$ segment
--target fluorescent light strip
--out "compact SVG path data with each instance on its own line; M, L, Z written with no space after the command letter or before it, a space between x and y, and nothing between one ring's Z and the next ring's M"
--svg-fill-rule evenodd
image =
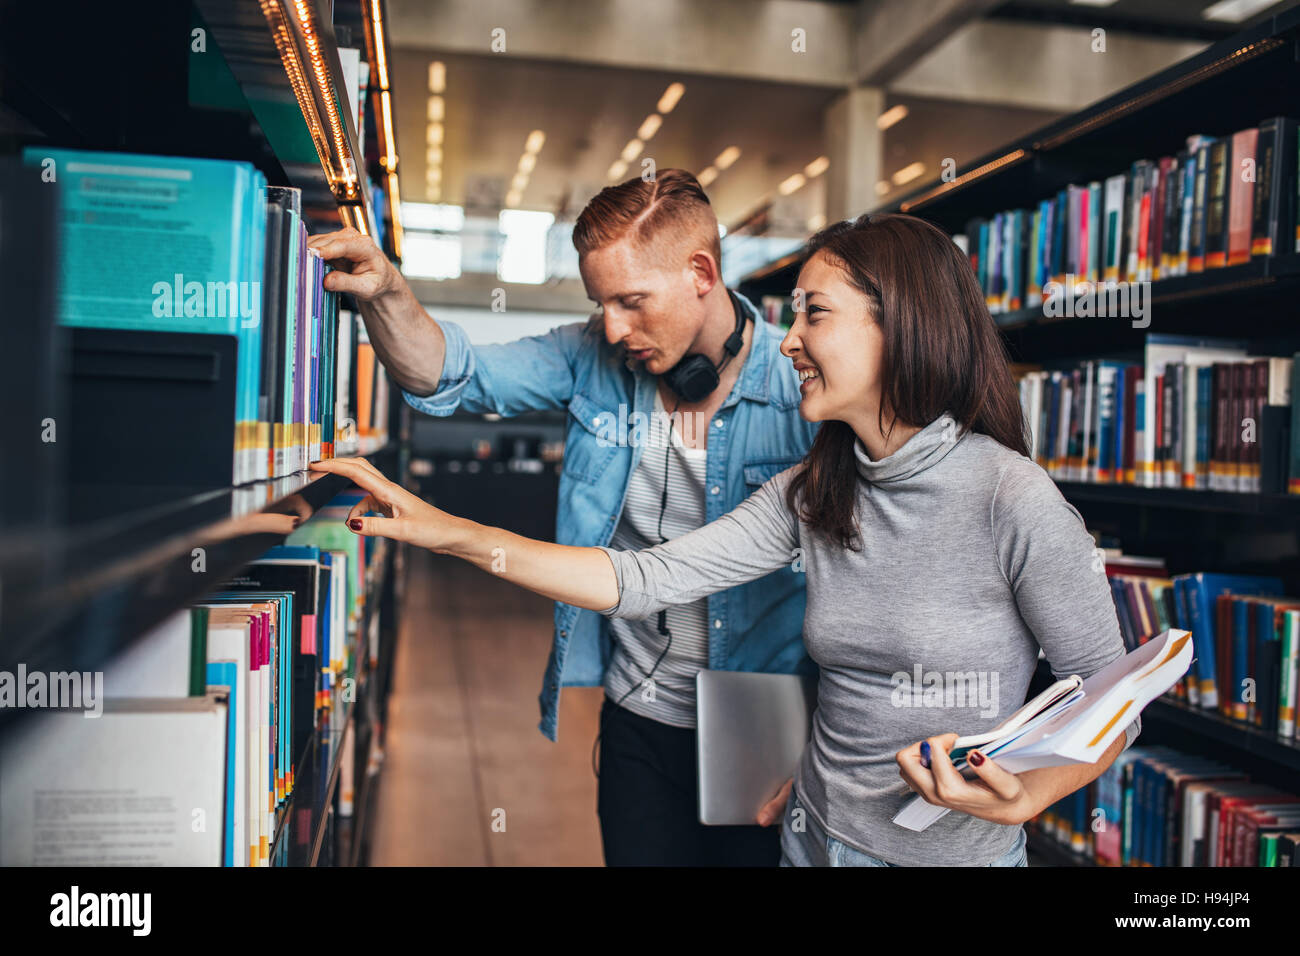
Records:
M909 112L908 107L902 104L898 104L881 114L877 119L877 125L880 130L886 130L895 125L906 117Z
M684 85L679 82L674 82L667 87L658 102L657 107L659 113L665 115L671 112L684 93Z

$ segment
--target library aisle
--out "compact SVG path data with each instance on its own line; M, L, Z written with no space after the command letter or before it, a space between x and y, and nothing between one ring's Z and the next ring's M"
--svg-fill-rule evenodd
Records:
M385 754L369 861L371 865L536 866L600 866L602 859L591 758L602 691L598 688L569 688L562 697L559 741L553 744L537 732L537 690L551 638L551 603L452 559L421 551L411 552L390 696Z

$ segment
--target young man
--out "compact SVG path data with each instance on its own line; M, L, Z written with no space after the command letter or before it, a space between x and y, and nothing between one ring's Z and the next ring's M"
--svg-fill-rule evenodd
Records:
M779 353L782 330L761 320L753 306L721 283L718 223L703 189L689 172L669 169L650 182L636 179L602 190L579 215L573 234L586 293L600 308L601 316L507 344L472 347L462 327L430 319L400 275L369 239L349 230L313 238L310 244L341 270L326 277L327 287L357 298L376 352L412 407L439 417L463 411L511 416L544 408L569 411L555 538L561 544L642 548L687 532L727 513L774 474L803 459L817 428L799 418L799 377ZM593 612L557 603L553 646L540 697L542 733L556 740L560 686L604 686L598 804L607 865L776 865L779 859L779 826L706 827L698 823L694 678L701 668L785 673L810 670L801 639L805 589L793 553L790 568L645 621L610 620ZM779 821L786 790L772 818Z

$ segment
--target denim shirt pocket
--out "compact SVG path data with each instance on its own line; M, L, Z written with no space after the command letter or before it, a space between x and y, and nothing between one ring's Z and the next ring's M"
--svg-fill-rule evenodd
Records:
M575 391L568 405L570 418L563 456L563 471L576 480L594 484L598 482L614 456L619 440L617 413L603 408L584 394Z
M760 458L745 461L743 472L745 482L748 487L748 493L751 493L771 478L802 461L802 456L793 457Z

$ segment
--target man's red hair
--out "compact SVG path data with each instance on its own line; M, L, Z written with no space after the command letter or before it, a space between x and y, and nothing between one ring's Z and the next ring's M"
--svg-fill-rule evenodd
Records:
M717 266L721 267L721 251L717 220L707 196L695 176L682 169L659 170L654 180L646 181L638 177L617 185L604 188L589 202L577 219L572 236L574 245L580 256L630 236L638 247L649 247L657 238L671 233L677 240L674 249L690 245L682 254L701 248L711 253Z

